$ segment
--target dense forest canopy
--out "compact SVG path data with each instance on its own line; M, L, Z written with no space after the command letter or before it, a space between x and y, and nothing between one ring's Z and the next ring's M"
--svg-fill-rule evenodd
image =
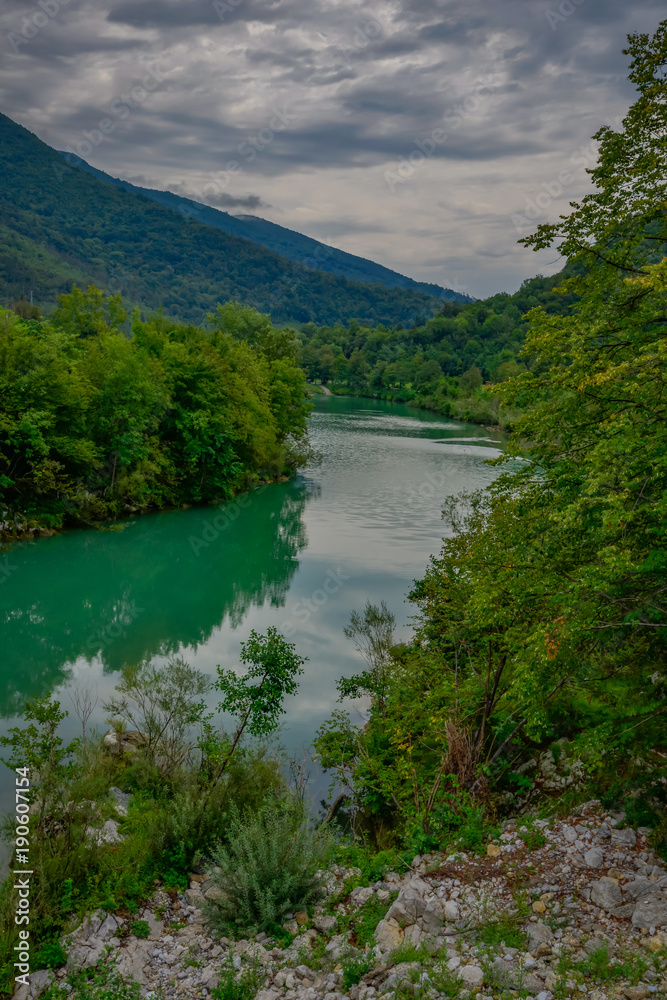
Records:
M567 313L578 295L557 290L563 279L576 270L568 266L562 274L526 280L515 294L501 293L473 303L446 303L435 317L405 330L401 324L391 329L381 324L371 328L353 320L346 326L340 323L328 328L303 323L300 330L300 363L308 378L332 383L335 391L412 403L446 415L488 423L510 423L515 413L510 407L499 408L499 398L484 390L484 384L502 382L536 364L535 360L520 358L528 328L527 312L540 305L548 314Z
M307 454L307 417L309 409L303 373L296 363L297 341L292 330L274 328L268 318L250 307L227 303L209 316L211 330L180 324L158 314L146 320L134 314L129 337L122 331L127 319L119 296L107 297L93 286L84 292L76 288L61 297L51 320L42 322L5 309L0 312L0 498L6 529L23 531L34 523L47 527L90 522L140 509L223 499L262 477L274 478L297 467Z

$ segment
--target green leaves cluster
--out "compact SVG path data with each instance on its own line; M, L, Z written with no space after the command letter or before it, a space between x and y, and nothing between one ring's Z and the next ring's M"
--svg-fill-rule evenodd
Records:
M212 330L180 325L157 315L145 321L134 315L131 336L124 334L125 318L119 296L105 298L97 288L64 294L51 322L28 321L3 310L4 329L0 349L0 503L21 523L26 519L49 526L94 521L136 509L222 499L261 477L274 477L297 465L306 447L308 405L304 377L295 360L294 333L273 328L269 320L252 309L228 303L211 316Z

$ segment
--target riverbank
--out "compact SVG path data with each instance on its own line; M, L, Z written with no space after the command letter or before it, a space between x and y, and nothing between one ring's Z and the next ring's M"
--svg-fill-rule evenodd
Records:
M522 412L518 409L503 406L497 397L490 392L488 387L480 388L469 394L458 397L421 396L409 389L391 393L377 393L363 392L339 383L332 383L330 394L355 398L364 398L381 400L385 402L401 403L413 409L422 410L463 422L483 426L490 431L509 433Z

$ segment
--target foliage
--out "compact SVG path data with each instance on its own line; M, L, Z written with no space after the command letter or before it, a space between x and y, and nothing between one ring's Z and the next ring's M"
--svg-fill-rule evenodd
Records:
M55 527L118 517L130 511L231 498L240 489L291 470L308 458L307 419L310 409L304 377L295 360L294 333L274 328L268 318L247 307L228 302L217 314L213 331L178 324L159 314L144 321L135 313L131 336L125 336L122 307L118 296L105 297L95 286L83 292L76 288L61 297L52 321L25 321L1 309L6 331L0 345L0 499L9 522ZM238 339L241 325L262 328L262 338Z
M131 922L130 929L131 934L140 939L147 939L150 935L150 927L147 921L143 920L136 920Z
M321 871L330 852L330 842L326 833L311 830L301 804L278 799L244 821L236 811L230 817L226 844L220 843L212 852L213 867L210 874L213 883L220 891L220 898L207 908L212 925L223 929L231 927L240 933L255 928L268 930L277 923L281 923L287 913L303 909L317 901L322 896Z
M356 649L365 658L369 668L360 675L339 680L337 686L341 700L348 697L357 698L363 695L370 695L377 700L379 712L384 710L388 681L388 672L391 661L390 653L394 643L395 616L390 611L383 600L379 606L367 602L362 616L357 611L352 612L349 625L344 628L344 635L353 641Z
M358 956L349 956L343 959L342 964L342 983L345 990L358 983L361 979L373 966L373 961L369 956L363 955Z
M542 227L526 242L538 248L559 242L569 261L553 296L561 305L536 304L529 314L523 357L528 367L494 386L495 397L522 411L504 456L502 473L487 490L450 499L443 510L447 528L442 548L410 595L417 608L413 644L393 650L385 709L374 704L363 731L337 712L320 731L317 746L323 765L348 784L355 801L385 838L392 834L418 846L441 842L467 809L488 809L493 792L503 791L505 808L537 793L529 776L517 783L517 774L535 753L563 739L584 768L589 789L657 787L665 774L667 686L666 631L667 440L664 420L667 292L667 230L664 207L667 197L667 21L652 36L632 35L628 51L638 96L618 131L601 129L599 163L590 174L596 190L555 225Z
M202 719L205 708L204 702L198 699L210 689L210 683L206 675L192 668L181 657L175 657L164 667L158 668L148 663L126 669L115 690L120 694L103 705L105 710L140 732L144 738L143 751L161 772L173 771L196 745L186 739L193 726Z
M499 294L485 300L466 303L445 303L440 313L420 325L405 329L400 325L392 329L379 324L373 328L353 321L346 328L340 323L319 329L313 324L301 325L300 363L309 378L329 382L334 392L401 401L459 419L509 427L520 413L515 406L502 403L489 387L491 383L501 383L532 366L532 361L519 359L528 327L526 315L533 307L542 306L548 314L568 312L576 299L576 294L561 294L555 290L562 278L576 270L568 264L562 275L546 278L539 276L524 282L520 290L513 295Z

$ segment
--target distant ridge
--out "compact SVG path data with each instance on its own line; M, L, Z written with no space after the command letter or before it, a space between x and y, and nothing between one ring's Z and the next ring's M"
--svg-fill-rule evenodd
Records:
M68 165L61 155L26 129L0 113L0 288L0 302L8 304L33 291L36 303L48 310L73 283L84 287L93 283L107 292L121 291L127 307L162 308L168 316L199 324L218 302L236 300L270 314L276 323L311 322L328 325L355 319L367 325L412 326L439 312L443 300L408 289L351 281L339 276L307 268L245 238L229 234L178 211L101 180L77 166Z
M250 214L234 215L171 192L141 187L114 177L92 166L81 159L63 151L62 155L68 163L74 163L100 180L129 192L142 196L227 233L248 239L310 269L318 270L344 277L353 281L382 284L389 288L404 288L446 300L466 302L474 301L470 297L435 284L419 282L377 263L330 246L292 230Z

